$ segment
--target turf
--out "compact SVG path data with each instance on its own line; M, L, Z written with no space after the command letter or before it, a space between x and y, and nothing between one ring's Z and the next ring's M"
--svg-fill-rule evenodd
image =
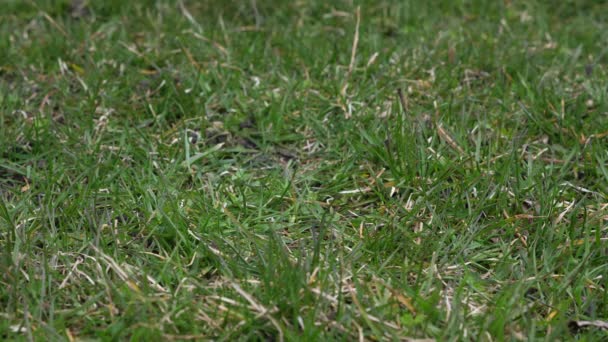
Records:
M608 254L608 4L604 1L267 1L1 1L0 23L0 339L7 340L388 340L411 339L462 340L606 340Z

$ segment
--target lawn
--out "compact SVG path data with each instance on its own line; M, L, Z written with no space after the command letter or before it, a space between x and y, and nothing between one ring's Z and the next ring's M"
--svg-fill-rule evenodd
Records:
M0 340L306 340L589 340L608 340L608 3L604 1L367 0L305 1L172 1L0 0Z

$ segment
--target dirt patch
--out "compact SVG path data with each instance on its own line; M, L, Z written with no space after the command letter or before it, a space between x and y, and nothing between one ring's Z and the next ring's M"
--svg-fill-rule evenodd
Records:
M72 0L70 3L69 8L70 16L73 18L78 19L90 17L91 13L88 2L87 0Z

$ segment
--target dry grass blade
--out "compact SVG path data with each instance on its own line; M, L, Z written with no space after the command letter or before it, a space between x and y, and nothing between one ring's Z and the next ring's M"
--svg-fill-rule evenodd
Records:
M359 40L359 31L361 14L360 13L360 6L358 6L356 10L356 24L352 47L351 50L351 56L348 71L349 76L352 72L355 66L357 49L358 44Z
M404 94L402 88L398 88L397 91L398 96L402 109L405 115L409 111L407 102Z
M130 289L139 294L141 291L135 281L132 280L129 272L122 267L111 257L103 252L95 246L90 246L101 258L118 276Z
M50 15L45 12L42 14L47 21L54 27L64 36L67 38L69 38L70 37L62 26L57 23Z
M445 141L450 147L459 153L459 154L464 156L464 151L456 142L452 137L447 131L447 130L443 128L441 124L437 124L437 131L441 139Z
M595 320L593 321L572 321L571 324L572 325L577 328L581 328L590 327L598 328L604 330L608 330L608 321Z
M184 17L195 27L196 27L199 32L203 32L201 25L195 20L193 16L183 3L184 2L180 0L178 3L181 12Z
M272 317L269 313L269 310L259 303L249 294L242 289L239 285L235 283L231 283L231 286L245 299L246 299L257 312L259 317L266 317L273 325L277 330L279 334L279 341L284 341L284 334L282 329L280 325L277 320Z
M355 69L357 48L359 40L360 13L360 7L357 7L356 12L356 24L355 31L351 48L351 53L349 66L345 77L345 81L340 91L341 96L345 97L349 84L349 80L354 69ZM347 114L347 118L350 117L350 114ZM344 111L348 113L347 109Z

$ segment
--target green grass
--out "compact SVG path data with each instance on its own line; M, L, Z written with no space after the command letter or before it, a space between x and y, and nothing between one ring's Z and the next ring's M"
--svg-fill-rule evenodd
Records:
M608 333L596 327L574 328L576 322L608 319L608 23L608 3L601 1L376 1L153 1L36 1L0 0L0 219L0 340L172 340L179 339L250 340L397 340L405 338L447 340L603 340Z

